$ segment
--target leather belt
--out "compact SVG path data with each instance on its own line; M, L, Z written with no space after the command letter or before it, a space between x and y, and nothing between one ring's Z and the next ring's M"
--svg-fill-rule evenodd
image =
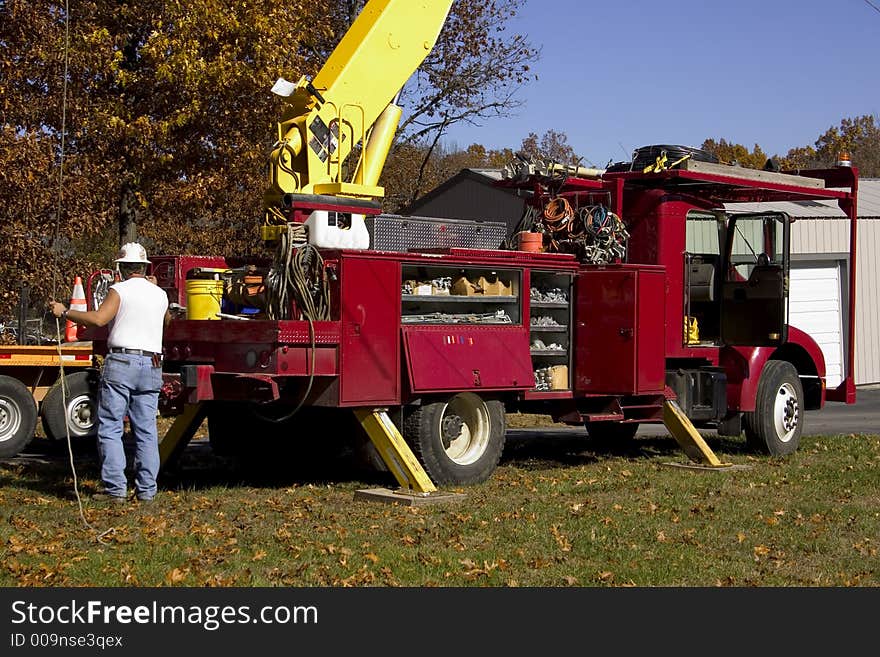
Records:
M111 353L121 353L135 355L139 355L151 357L161 355L156 352L146 351L146 350L123 348L110 348L109 351Z

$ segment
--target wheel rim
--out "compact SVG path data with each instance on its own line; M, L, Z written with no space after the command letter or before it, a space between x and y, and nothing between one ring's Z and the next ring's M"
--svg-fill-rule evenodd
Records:
M774 403L774 424L777 436L781 442L786 443L793 439L799 424L800 414L798 399L794 386L789 383L784 383L779 387Z
M66 414L66 419L72 435L81 436L86 435L91 431L94 426L95 409L93 400L88 394L79 395L68 401Z
M0 397L0 442L4 442L14 437L18 432L20 428L22 420L21 413L16 404L9 399L4 397Z
M490 442L491 426L489 411L484 401L473 393L460 393L447 403L440 417L440 434L444 450L448 458L459 465L468 465L477 461L485 452Z

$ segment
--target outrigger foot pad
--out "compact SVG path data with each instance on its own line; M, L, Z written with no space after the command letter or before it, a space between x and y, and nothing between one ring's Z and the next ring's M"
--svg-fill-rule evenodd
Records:
M384 488L377 488L373 489L362 489L355 491L354 500L372 501L416 507L450 503L462 501L466 496L461 493L453 493L437 491L429 493L419 493L401 489L395 490Z

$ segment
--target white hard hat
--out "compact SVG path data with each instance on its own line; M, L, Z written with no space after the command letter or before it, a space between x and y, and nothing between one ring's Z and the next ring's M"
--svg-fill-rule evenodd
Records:
M141 244L134 242L130 242L123 245L119 251L115 262L120 263L136 263L151 264L147 257L146 250Z

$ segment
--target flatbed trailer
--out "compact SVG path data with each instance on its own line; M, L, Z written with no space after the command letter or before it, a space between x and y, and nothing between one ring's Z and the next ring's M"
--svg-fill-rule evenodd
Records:
M0 345L0 458L14 456L27 446L34 436L38 417L42 418L43 426L49 438L58 440L66 438L65 420L69 423L74 437L92 435L94 431L94 405L93 386L88 382L96 378L97 373L92 370L93 360L91 344L68 343L59 345ZM68 390L63 392L59 383L62 366L67 376Z

